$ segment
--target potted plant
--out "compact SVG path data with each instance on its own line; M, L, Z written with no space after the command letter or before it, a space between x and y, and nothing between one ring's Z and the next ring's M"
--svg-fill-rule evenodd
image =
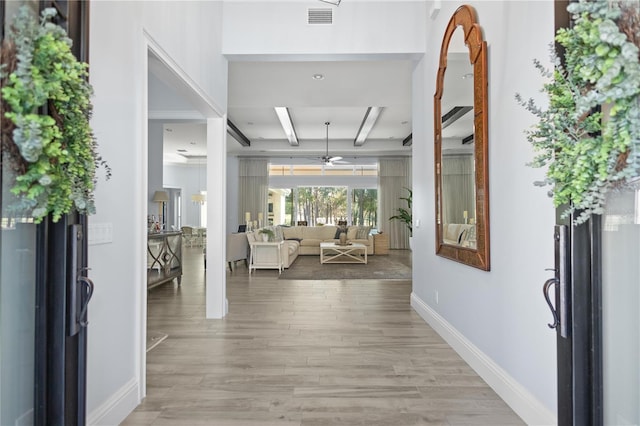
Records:
M517 94L517 101L537 117L538 121L526 134L537 154L530 165L534 167L547 167L546 180L535 185L551 187L550 193L556 207L568 205L561 217L574 214L574 224L584 223L592 214L602 214L607 192L625 185L640 174L640 57L639 53L640 43L640 7L632 2L582 1L568 5L568 10L573 16L574 26L557 31L556 40L564 49L564 63L554 51L552 56L553 68L549 70L539 61L534 61L536 67L547 80L542 89L549 99L548 107L540 107L531 99L526 100Z
M96 169L102 166L106 171L106 178L110 177L110 169L97 152L97 144L90 125L92 88L88 81L88 65L77 60L71 51L71 41L63 28L51 22L57 10L49 7L42 12L40 23L31 15L28 8L23 6L19 11L2 46L2 62L0 66L1 93L0 116L3 131L2 142L3 155L13 174L9 184L13 198L8 208L15 213L33 216L34 222L39 223L50 213L54 222L73 210L87 214L96 212L93 195L96 183Z
M407 202L407 209L400 207L396 210L399 212L395 215L389 218L389 220L399 220L404 223L407 227L409 231L409 236L410 246L411 248L412 234L412 214L411 210L412 206L412 190L408 188L404 188L408 191L408 197L400 197L399 199Z
M258 231L262 236L264 242L273 241L275 234L273 230L268 228L263 228Z

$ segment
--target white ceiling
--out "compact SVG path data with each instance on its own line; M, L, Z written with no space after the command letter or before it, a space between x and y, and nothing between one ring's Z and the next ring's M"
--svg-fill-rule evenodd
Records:
M355 163L366 158L373 159L383 156L411 155L411 146L403 146L403 140L412 134L411 85L413 62L408 60L351 61L308 61L294 62L272 61L233 61L229 63L228 118L252 142L250 147L243 146L232 137L228 136L227 149L229 154L241 156L265 156L316 161L327 151L327 121L331 123L328 129L328 151L331 156L340 156ZM167 69L162 63L150 55L149 62L149 119L161 119L164 124L164 145L165 161L186 162L185 158L206 156L206 131L202 115L166 81ZM472 105L473 78L461 78L471 70L463 42L454 37L451 44L442 107L443 115L453 106ZM472 145L460 146L459 140L473 132L473 113L469 112L442 132L448 149L471 149ZM384 107L364 145L356 147L353 143L369 106ZM288 107L299 141L299 146L290 146L274 110L276 106ZM312 77L320 73L324 78L318 81Z
M373 61L289 62L229 62L228 118L251 142L251 147L244 147L232 138L228 137L228 153L245 156L267 155L272 156L313 158L325 154L327 129L324 123L330 121L328 132L330 154L345 157L376 157L384 155L411 155L411 146L403 146L402 141L412 133L411 118L411 74L413 64L408 60ZM178 149L186 149L188 157L206 155L204 124L200 115L156 74L157 61L153 67L150 60L149 91L149 118L161 118L165 124L164 152L173 157ZM364 146L355 147L353 143L369 105L384 107ZM277 105L289 107L300 146L290 146L274 110ZM313 74L323 74L323 80L313 80Z

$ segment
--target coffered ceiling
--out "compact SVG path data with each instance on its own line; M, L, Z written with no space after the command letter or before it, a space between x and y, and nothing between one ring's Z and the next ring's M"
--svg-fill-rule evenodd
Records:
M302 159L314 159L325 154L327 149L327 128L324 123L330 122L328 129L328 150L330 154L346 157L375 157L390 155L411 155L411 147L403 145L403 141L412 134L411 111L411 75L413 64L408 60L382 60L378 61L313 61L293 62L271 61L241 61L229 63L228 118L250 141L250 146L244 146L231 137L228 138L228 152L233 155L254 156L298 157ZM165 157L178 154L177 150L187 150L182 155L192 156L207 155L204 140L204 126L193 108L159 77L150 58L149 109L150 118L161 117L165 123L164 142ZM383 108L363 146L354 146L354 141L369 106ZM291 146L276 114L274 107L287 107L299 141L299 146Z

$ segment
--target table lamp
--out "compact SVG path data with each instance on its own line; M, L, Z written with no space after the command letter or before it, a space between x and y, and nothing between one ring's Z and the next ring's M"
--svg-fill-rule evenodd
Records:
M163 208L163 203L167 202L169 201L169 197L167 192L165 191L155 191L152 201L158 203L159 207L159 213L158 217L160 223L164 223Z

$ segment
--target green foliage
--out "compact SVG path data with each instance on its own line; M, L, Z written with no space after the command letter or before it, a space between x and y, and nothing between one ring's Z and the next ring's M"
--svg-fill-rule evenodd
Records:
M268 236L269 241L273 241L274 237L275 239L275 234L273 230L269 228L261 228L258 232L259 234L263 234Z
M2 98L6 105L5 118L13 122L12 142L16 145L22 159L13 159L26 163L25 172L17 176L11 191L18 199L12 208L23 213L30 212L36 222L40 222L46 215L51 214L54 221L75 208L79 212L90 214L95 212L93 196L96 180L96 169L100 166L106 167L107 179L110 175L110 169L97 153L97 145L90 126L92 88L88 82L87 64L77 61L71 50L71 42L63 28L50 22L56 13L54 9L44 9L40 24L29 14L28 8L22 7L14 20L9 38L15 45L16 66L13 71L4 66L0 75L3 79ZM46 106L49 114L40 113Z
M412 190L408 188L404 188L408 191L408 197L400 197L399 199L407 202L407 209L400 207L398 209L398 214L393 216L388 219L390 220L399 220L405 224L409 230L411 237L412 235L412 215L411 211L412 205Z
M604 0L582 1L569 5L568 11L573 14L574 27L557 31L556 40L565 50L564 67L556 53L552 51L553 71L547 70L538 60L534 61L535 66L548 81L541 91L548 96L549 103L546 109L539 108L532 99L525 101L517 93L516 100L539 119L538 123L525 134L537 152L531 164L534 168L547 166L546 181L535 183L540 186L550 185L555 207L570 204L562 216L566 217L576 211L580 212L574 223L583 223L592 214L602 213L607 192L640 174L640 70L639 49L618 26L623 13L639 15L637 6L621 10L620 4Z

